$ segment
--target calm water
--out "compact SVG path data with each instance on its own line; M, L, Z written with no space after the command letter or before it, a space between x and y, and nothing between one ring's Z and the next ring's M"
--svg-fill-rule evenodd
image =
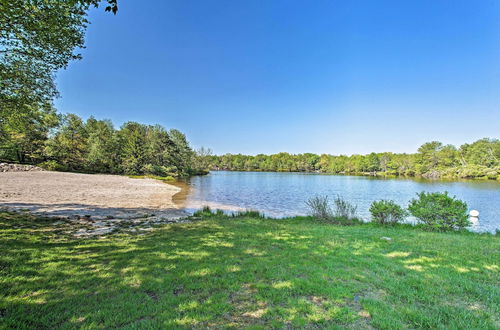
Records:
M415 197L417 192L426 191L430 192L447 191L452 195L467 202L469 209L477 209L480 213L479 222L473 224L471 229L475 231L488 231L493 232L500 227L500 182L492 181L439 181L400 179L386 179L358 176L344 176L296 173L246 172L237 172L215 171L207 175L192 178L184 188L183 192L176 197L177 202L189 210L193 210L205 205L226 210L240 210L249 209L258 210L269 216L278 217L304 215L308 212L304 202L315 195L328 195L332 197L338 194L358 205L358 214L365 220L370 220L369 207L372 201L382 199L391 199L400 204L406 206L411 198Z

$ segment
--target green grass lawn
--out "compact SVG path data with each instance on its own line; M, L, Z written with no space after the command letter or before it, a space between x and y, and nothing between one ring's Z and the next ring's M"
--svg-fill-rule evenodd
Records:
M242 328L386 328L499 329L500 297L499 281L500 241L498 236L466 233L432 233L404 227L386 228L367 225L343 227L317 223L309 219L269 220L247 218L235 219L209 219L186 224L167 225L145 235L119 233L100 239L74 239L51 220L10 213L0 213L0 328L7 328L180 328ZM392 241L381 240L381 236L390 236Z

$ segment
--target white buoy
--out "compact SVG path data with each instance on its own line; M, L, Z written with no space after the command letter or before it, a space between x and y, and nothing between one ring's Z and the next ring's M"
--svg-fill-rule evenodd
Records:
M471 210L469 214L471 217L479 217L479 211L475 210Z

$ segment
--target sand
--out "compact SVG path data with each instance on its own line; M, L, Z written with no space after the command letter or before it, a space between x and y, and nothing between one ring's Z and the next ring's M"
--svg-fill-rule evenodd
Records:
M172 197L182 190L179 188L154 179L133 179L125 176L92 174L83 174L59 172L44 171L40 172L6 172L0 173L0 208L6 208L10 210L22 210L41 215L77 219L107 220L97 222L108 224L125 219L148 219L148 222L171 221L187 216L185 212L173 202Z

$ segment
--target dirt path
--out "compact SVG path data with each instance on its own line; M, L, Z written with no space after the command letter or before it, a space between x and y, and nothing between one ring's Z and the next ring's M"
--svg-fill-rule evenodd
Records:
M0 208L6 208L12 210L23 210L38 214L60 217L97 224L93 227L114 226L105 230L112 231L118 222L125 220L145 223L170 222L186 216L185 212L178 207L172 200L173 195L179 192L180 188L152 179L134 179L123 176L111 175L98 175L43 171L39 172L8 172L0 173Z

